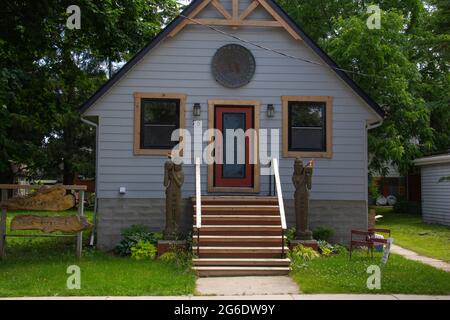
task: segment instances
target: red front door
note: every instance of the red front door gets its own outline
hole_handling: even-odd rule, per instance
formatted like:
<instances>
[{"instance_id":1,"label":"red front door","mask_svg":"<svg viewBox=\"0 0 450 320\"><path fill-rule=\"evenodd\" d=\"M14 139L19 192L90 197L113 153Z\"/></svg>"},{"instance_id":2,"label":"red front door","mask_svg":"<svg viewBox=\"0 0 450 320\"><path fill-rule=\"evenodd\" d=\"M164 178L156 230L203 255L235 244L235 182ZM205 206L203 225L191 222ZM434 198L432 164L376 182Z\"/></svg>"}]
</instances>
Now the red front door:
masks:
<instances>
[{"instance_id":1,"label":"red front door","mask_svg":"<svg viewBox=\"0 0 450 320\"><path fill-rule=\"evenodd\" d=\"M249 129L254 128L254 108L251 106L215 106L215 128L221 131L223 137L222 142L216 141L216 152L222 152L223 160L222 164L215 164L214 169L214 187L247 188L253 187L253 166L250 162L250 138L245 136L245 145L242 145L237 138L227 138L227 130L237 130L241 129L245 132ZM234 144L234 160L232 156L233 152L229 154L228 159L226 153ZM241 161L244 156L238 157L239 151L243 155L245 152L245 161Z\"/></svg>"}]
</instances>

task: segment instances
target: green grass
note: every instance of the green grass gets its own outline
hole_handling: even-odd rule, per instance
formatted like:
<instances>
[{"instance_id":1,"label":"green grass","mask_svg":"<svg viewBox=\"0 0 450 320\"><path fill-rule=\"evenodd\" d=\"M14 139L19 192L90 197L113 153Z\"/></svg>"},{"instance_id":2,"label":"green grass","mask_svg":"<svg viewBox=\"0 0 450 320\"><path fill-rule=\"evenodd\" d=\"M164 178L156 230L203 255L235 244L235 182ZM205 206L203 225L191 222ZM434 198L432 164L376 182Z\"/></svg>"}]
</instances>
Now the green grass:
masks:
<instances>
[{"instance_id":1,"label":"green grass","mask_svg":"<svg viewBox=\"0 0 450 320\"><path fill-rule=\"evenodd\" d=\"M421 216L417 215L401 214L397 214L386 208L376 208L377 213L385 216L375 225L378 227L391 229L394 240L394 244L398 245L416 252L422 255L450 262L450 227L434 224L428 224L423 222Z\"/></svg>"},{"instance_id":2,"label":"green grass","mask_svg":"<svg viewBox=\"0 0 450 320\"><path fill-rule=\"evenodd\" d=\"M84 249L82 260L75 259L75 239L33 238L7 238L7 257L4 261L0 261L0 296L7 297L32 296L101 296L112 295L116 296L163 295L183 295L192 294L195 289L195 276L191 271L157 261L137 261L130 258L125 258L103 253L93 249ZM78 265L81 269L81 290L68 290L66 284L69 274L65 273L69 265ZM31 214L50 215L54 214L43 212L39 213L33 212ZM22 233L36 234L36 231L21 232ZM8 213L9 221L14 214ZM92 216L92 212L86 212L88 217ZM73 212L68 212L64 214L76 214ZM86 239L89 232L85 232Z\"/></svg>"},{"instance_id":3,"label":"green grass","mask_svg":"<svg viewBox=\"0 0 450 320\"><path fill-rule=\"evenodd\" d=\"M347 254L343 254L330 257L322 257L309 262L307 266L299 271L290 273L300 287L300 290L305 293L348 293L393 294L450 294L450 273L416 262L409 260L397 255L391 255L386 266L381 271L381 290L368 290L366 283L368 278L367 267L371 265L380 265L381 259L381 253L376 254L373 259L366 256L365 252L358 251L350 261Z\"/></svg>"}]
</instances>

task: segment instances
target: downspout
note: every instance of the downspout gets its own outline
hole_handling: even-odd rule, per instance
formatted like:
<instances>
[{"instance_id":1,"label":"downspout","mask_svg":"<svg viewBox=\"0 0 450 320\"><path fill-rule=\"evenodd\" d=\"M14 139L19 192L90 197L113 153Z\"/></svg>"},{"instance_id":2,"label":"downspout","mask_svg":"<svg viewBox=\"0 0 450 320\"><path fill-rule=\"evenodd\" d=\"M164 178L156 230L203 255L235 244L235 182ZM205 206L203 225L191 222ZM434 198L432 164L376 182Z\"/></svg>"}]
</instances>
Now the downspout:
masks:
<instances>
[{"instance_id":1,"label":"downspout","mask_svg":"<svg viewBox=\"0 0 450 320\"><path fill-rule=\"evenodd\" d=\"M93 229L91 233L90 240L89 242L90 246L94 246L95 239L95 235L97 228L97 214L98 200L97 198L98 192L98 143L99 139L98 124L93 122L86 119L81 116L81 121L90 126L94 127L96 132L96 153L95 178L95 198L93 216L93 225L94 223Z\"/></svg>"}]
</instances>

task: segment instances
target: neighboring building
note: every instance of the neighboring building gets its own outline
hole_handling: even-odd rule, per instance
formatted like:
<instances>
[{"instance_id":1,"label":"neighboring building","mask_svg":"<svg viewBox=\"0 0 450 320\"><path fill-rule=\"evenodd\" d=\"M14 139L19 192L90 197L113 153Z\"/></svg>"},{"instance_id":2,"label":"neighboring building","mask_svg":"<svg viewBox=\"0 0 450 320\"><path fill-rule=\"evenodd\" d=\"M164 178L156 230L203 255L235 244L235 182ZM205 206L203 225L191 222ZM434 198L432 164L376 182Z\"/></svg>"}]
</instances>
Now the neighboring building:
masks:
<instances>
[{"instance_id":1,"label":"neighboring building","mask_svg":"<svg viewBox=\"0 0 450 320\"><path fill-rule=\"evenodd\" d=\"M396 166L390 163L387 174L384 176L379 172L374 172L370 178L369 176L369 185L373 184L376 188L380 196L388 197L389 196L394 196L398 199L403 197L404 199L406 194L405 189L405 180L403 176L399 173ZM370 187L369 190L369 204L376 204L376 199L374 199L370 193Z\"/></svg>"},{"instance_id":2,"label":"neighboring building","mask_svg":"<svg viewBox=\"0 0 450 320\"><path fill-rule=\"evenodd\" d=\"M430 156L415 160L415 165L420 167L421 172L422 206L422 214L424 222L432 223L436 223L450 226L450 181L442 178L446 177L450 177L450 151L448 153Z\"/></svg>"},{"instance_id":3,"label":"neighboring building","mask_svg":"<svg viewBox=\"0 0 450 320\"><path fill-rule=\"evenodd\" d=\"M382 109L343 72L337 69L336 65L273 0L225 0L219 1L195 0L186 9L81 107L82 117L97 127L97 172L96 183L99 210L98 246L103 249L111 249L119 242L121 230L127 226L139 223L146 224L154 230L163 230L165 217L164 163L173 144L169 139L174 128L184 128L194 132L194 121L202 121L204 128L226 129L231 128L280 129L280 154L274 155L279 158L283 194L289 228L295 226L292 176L295 157L314 160L314 172L310 206L310 229L323 225L335 230L333 241L347 243L351 229L367 229L368 212L367 195L367 131L381 124L384 116ZM269 164L252 165L248 162L244 165L202 165L202 190L204 195L236 195L245 200L247 196L268 196L273 177L260 174ZM193 209L191 199L196 193L194 164L184 164L185 181L182 189L184 202L183 228L187 232L192 230ZM296 59L253 45L249 42L300 58ZM206 24L234 36L226 35L201 24ZM196 145L194 150L207 147L207 141L202 146ZM322 65L308 63L304 60L316 61Z\"/></svg>"},{"instance_id":4,"label":"neighboring building","mask_svg":"<svg viewBox=\"0 0 450 320\"><path fill-rule=\"evenodd\" d=\"M414 206L419 206L421 197L420 183L420 170L414 166L406 176L402 175L398 170L396 165L390 163L388 173L383 177L381 173L374 173L369 179L369 186L372 184L377 188L379 195L386 197L391 196L395 196L398 201L406 201ZM369 189L369 204L375 204L376 200L372 196Z\"/></svg>"}]
</instances>

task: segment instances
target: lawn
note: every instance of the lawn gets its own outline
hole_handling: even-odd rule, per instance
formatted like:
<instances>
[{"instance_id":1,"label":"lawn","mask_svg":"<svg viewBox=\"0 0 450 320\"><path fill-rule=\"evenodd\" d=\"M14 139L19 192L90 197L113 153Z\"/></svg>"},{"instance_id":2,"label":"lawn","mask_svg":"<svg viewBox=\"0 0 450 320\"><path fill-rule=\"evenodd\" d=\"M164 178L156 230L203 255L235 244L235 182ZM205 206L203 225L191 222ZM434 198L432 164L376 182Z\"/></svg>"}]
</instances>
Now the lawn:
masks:
<instances>
[{"instance_id":1,"label":"lawn","mask_svg":"<svg viewBox=\"0 0 450 320\"><path fill-rule=\"evenodd\" d=\"M158 261L139 261L100 252L94 249L84 248L82 260L75 259L75 239L23 238L7 238L7 257L4 261L0 261L0 296L6 297L31 296L102 296L110 295L119 296L158 295L183 295L192 294L195 289L195 276L192 271ZM81 290L68 290L66 284L68 276L67 268L72 265L78 265L81 270ZM29 214L51 215L51 213L34 213ZM86 212L88 217L92 216L92 212ZM8 213L9 217L8 221L14 214ZM65 214L75 214L75 212L68 212ZM24 233L37 233L35 232L20 232Z\"/></svg>"},{"instance_id":2,"label":"lawn","mask_svg":"<svg viewBox=\"0 0 450 320\"><path fill-rule=\"evenodd\" d=\"M366 283L368 278L367 267L371 265L380 265L381 259L381 254L377 253L373 259L366 256L366 252L355 252L355 254L350 261L347 253L328 257L321 257L313 260L305 267L299 271L291 272L292 277L300 287L300 290L305 293L343 293L402 294L450 294L450 273L445 272L423 264L409 260L397 255L391 255L386 266L381 271L381 290L368 290Z\"/></svg>"},{"instance_id":3,"label":"lawn","mask_svg":"<svg viewBox=\"0 0 450 320\"><path fill-rule=\"evenodd\" d=\"M417 215L401 214L397 214L386 208L377 208L377 213L384 216L376 226L382 228L387 228L392 230L392 235L394 239L393 243L416 252L422 255L450 262L450 227L434 224L428 224L423 222L421 216Z\"/></svg>"}]
</instances>

